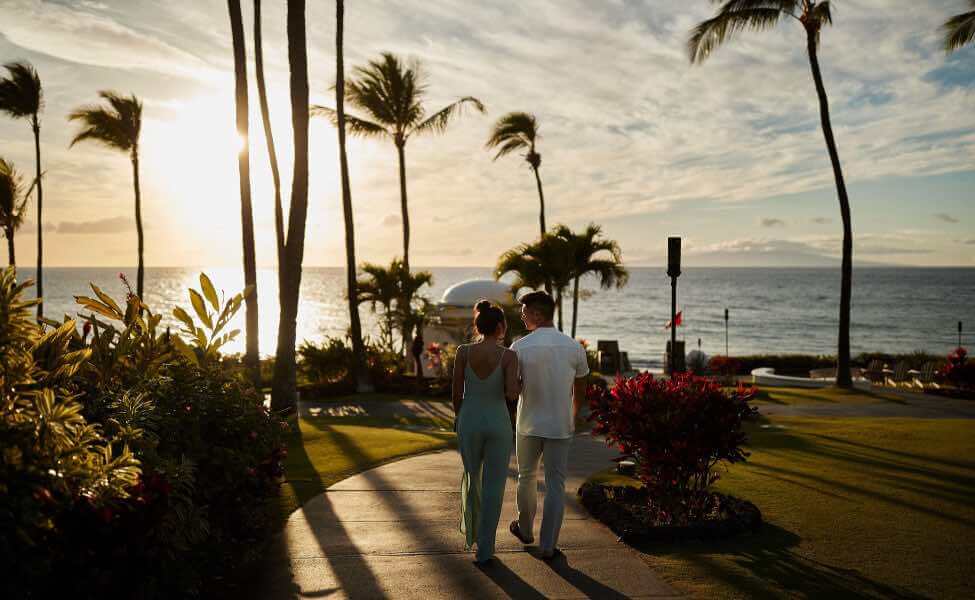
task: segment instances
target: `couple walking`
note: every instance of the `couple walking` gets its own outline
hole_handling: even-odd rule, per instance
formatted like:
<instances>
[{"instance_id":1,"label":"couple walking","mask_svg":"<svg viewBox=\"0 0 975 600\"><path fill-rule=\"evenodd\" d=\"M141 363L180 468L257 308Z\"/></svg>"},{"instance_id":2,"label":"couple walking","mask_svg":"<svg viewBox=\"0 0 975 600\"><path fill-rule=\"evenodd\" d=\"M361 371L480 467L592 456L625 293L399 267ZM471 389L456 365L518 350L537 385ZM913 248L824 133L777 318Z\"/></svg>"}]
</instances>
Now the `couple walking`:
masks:
<instances>
[{"instance_id":1,"label":"couple walking","mask_svg":"<svg viewBox=\"0 0 975 600\"><path fill-rule=\"evenodd\" d=\"M461 490L462 511L461 532L465 534L468 549L476 545L476 563L483 566L493 558L496 530L500 519L512 444L512 423L506 403L517 401L515 446L518 466L517 519L511 522L509 531L525 545L533 543L537 497L536 475L540 459L544 460L546 490L538 545L543 559L550 559L558 553L556 546L563 518L568 454L576 416L585 396L588 364L584 347L554 327L555 301L545 291L528 293L521 300L521 317L529 333L506 349L502 345L507 329L503 310L487 301L479 302L475 310L474 328L482 340L458 348L453 377L452 395L460 450L464 468Z\"/></svg>"}]
</instances>

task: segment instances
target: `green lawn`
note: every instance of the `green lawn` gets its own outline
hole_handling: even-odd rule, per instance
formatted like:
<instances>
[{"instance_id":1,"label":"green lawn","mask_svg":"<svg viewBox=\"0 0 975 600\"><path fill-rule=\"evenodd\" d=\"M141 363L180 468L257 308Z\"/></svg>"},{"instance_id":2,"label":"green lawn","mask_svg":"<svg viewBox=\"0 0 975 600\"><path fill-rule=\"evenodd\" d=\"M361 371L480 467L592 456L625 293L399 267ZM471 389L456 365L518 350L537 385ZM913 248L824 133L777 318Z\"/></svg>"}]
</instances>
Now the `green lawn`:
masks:
<instances>
[{"instance_id":1,"label":"green lawn","mask_svg":"<svg viewBox=\"0 0 975 600\"><path fill-rule=\"evenodd\" d=\"M975 566L975 420L832 418L792 418L776 418L750 427L752 458L726 471L718 489L756 502L767 521L761 533L724 542L694 542L681 545L649 545L640 548L651 567L679 590L701 598L824 597L907 597L972 598L972 578Z\"/></svg>"},{"instance_id":2,"label":"green lawn","mask_svg":"<svg viewBox=\"0 0 975 600\"><path fill-rule=\"evenodd\" d=\"M331 485L345 478L365 470L402 457L449 447L455 442L453 432L427 431L412 431L404 427L436 426L441 424L425 419L383 419L367 417L314 417L299 419L300 435L296 432L289 437L288 444L289 453L286 462L286 481L281 489L280 504L282 519Z\"/></svg>"},{"instance_id":3,"label":"green lawn","mask_svg":"<svg viewBox=\"0 0 975 600\"><path fill-rule=\"evenodd\" d=\"M759 388L753 403L757 405L789 405L829 403L834 404L860 404L890 402L904 404L904 400L896 395L884 390L863 391L857 390L844 390L832 388L815 389L766 387Z\"/></svg>"},{"instance_id":4,"label":"green lawn","mask_svg":"<svg viewBox=\"0 0 975 600\"><path fill-rule=\"evenodd\" d=\"M420 402L443 403L450 403L450 398L445 396L421 396L413 394L403 394L381 393L370 393L356 394L341 396L332 396L320 398L315 398L310 402L319 403L338 403L342 404L347 403L378 402L397 402L405 400Z\"/></svg>"}]
</instances>

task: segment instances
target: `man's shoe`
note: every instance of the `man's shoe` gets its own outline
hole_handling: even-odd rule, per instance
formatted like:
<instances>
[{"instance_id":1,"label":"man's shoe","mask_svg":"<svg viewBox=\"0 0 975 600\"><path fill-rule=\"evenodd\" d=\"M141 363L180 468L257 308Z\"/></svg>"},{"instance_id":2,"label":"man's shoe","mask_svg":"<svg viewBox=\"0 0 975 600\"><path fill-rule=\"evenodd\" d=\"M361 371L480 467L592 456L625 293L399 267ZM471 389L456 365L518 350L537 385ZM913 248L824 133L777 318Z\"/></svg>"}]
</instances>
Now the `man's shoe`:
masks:
<instances>
[{"instance_id":1,"label":"man's shoe","mask_svg":"<svg viewBox=\"0 0 975 600\"><path fill-rule=\"evenodd\" d=\"M533 544L534 538L532 537L528 537L524 536L520 529L519 522L516 520L510 523L509 527L509 531L520 541L525 545Z\"/></svg>"},{"instance_id":2,"label":"man's shoe","mask_svg":"<svg viewBox=\"0 0 975 600\"><path fill-rule=\"evenodd\" d=\"M555 548L549 551L541 551L540 557L544 560L548 562L552 562L564 556L561 550Z\"/></svg>"}]
</instances>

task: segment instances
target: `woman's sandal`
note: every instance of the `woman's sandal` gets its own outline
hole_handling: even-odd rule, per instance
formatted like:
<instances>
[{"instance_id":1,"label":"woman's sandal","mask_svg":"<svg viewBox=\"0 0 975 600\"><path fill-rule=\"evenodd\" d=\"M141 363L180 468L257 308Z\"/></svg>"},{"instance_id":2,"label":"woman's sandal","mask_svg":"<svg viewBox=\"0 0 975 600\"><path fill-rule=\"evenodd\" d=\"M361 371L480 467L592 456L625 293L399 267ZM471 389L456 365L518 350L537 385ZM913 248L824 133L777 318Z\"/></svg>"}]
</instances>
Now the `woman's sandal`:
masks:
<instances>
[{"instance_id":1,"label":"woman's sandal","mask_svg":"<svg viewBox=\"0 0 975 600\"><path fill-rule=\"evenodd\" d=\"M534 539L533 538L526 538L520 530L519 523L517 520L510 522L509 529L510 533L516 537L520 541L525 545L529 545L533 543Z\"/></svg>"}]
</instances>

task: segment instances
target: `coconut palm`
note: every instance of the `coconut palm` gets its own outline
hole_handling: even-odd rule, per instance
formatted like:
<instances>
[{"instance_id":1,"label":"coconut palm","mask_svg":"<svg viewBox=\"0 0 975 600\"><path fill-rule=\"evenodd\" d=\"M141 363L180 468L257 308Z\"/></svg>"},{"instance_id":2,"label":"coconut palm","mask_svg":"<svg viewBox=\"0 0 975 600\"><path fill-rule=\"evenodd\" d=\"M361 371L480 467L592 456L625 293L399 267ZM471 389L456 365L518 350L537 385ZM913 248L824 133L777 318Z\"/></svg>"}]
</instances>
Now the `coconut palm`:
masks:
<instances>
[{"instance_id":1,"label":"coconut palm","mask_svg":"<svg viewBox=\"0 0 975 600\"><path fill-rule=\"evenodd\" d=\"M351 135L392 140L398 152L402 224L403 228L404 266L409 269L410 224L407 197L405 155L406 142L413 136L429 133L443 133L451 121L462 113L465 107L470 106L482 113L486 110L480 100L470 96L461 98L429 116L423 104L427 89L424 73L419 62L405 63L392 53L383 53L378 60L370 61L367 66L355 68L356 77L345 83L345 98L357 108L365 112L368 119L345 114L345 126ZM311 106L312 114L326 116L337 124L336 110L322 106Z\"/></svg>"},{"instance_id":2,"label":"coconut palm","mask_svg":"<svg viewBox=\"0 0 975 600\"><path fill-rule=\"evenodd\" d=\"M524 112L512 112L503 116L496 122L486 143L486 147L490 149L498 148L494 161L514 151L524 151L524 159L529 165L535 176L540 204L539 220L541 236L547 232L545 221L545 205L543 189L539 173L541 157L536 148L536 143L540 136L538 132L538 124L535 115Z\"/></svg>"},{"instance_id":3,"label":"coconut palm","mask_svg":"<svg viewBox=\"0 0 975 600\"><path fill-rule=\"evenodd\" d=\"M280 174L271 124L267 96L263 62L263 48L261 0L254 0L254 35L255 57L255 76L264 131L274 191L274 216L277 258L280 265L282 260L285 238L283 212L281 197L281 187Z\"/></svg>"},{"instance_id":4,"label":"coconut palm","mask_svg":"<svg viewBox=\"0 0 975 600\"><path fill-rule=\"evenodd\" d=\"M23 223L25 216L25 210L29 193L24 194L22 177L12 163L0 158L0 225L7 240L9 266L16 266L14 236L15 232Z\"/></svg>"},{"instance_id":5,"label":"coconut palm","mask_svg":"<svg viewBox=\"0 0 975 600\"><path fill-rule=\"evenodd\" d=\"M336 5L336 66L337 78L335 87L337 131L338 138L344 223L345 229L347 290L348 306L350 314L350 330L355 366L355 374L358 392L372 392L372 386L368 379L365 346L363 342L361 324L357 300L357 291L354 224L350 183L346 145L346 137L344 103L345 88L344 65L344 0L337 0Z\"/></svg>"},{"instance_id":6,"label":"coconut palm","mask_svg":"<svg viewBox=\"0 0 975 600\"><path fill-rule=\"evenodd\" d=\"M512 285L513 295L524 288L535 289L547 286L551 286L556 304L558 329L563 330L563 300L564 294L573 277L571 265L571 249L566 239L547 232L541 239L529 244L523 244L504 253L499 259L494 272L495 279L499 279L508 274L514 274L516 279Z\"/></svg>"},{"instance_id":7,"label":"coconut palm","mask_svg":"<svg viewBox=\"0 0 975 600\"><path fill-rule=\"evenodd\" d=\"M958 14L947 21L942 28L945 36L945 49L949 53L959 49L975 40L975 0L968 0L968 4L974 10L964 13Z\"/></svg>"},{"instance_id":8,"label":"coconut palm","mask_svg":"<svg viewBox=\"0 0 975 600\"><path fill-rule=\"evenodd\" d=\"M40 301L37 305L37 316L39 320L43 315L43 222L42 218L43 194L40 142L40 125L39 116L44 104L42 85L38 73L30 64L25 62L15 62L4 65L8 73L7 77L0 80L0 112L17 119L27 119L33 132L35 149L35 174L34 184L37 188L37 256L36 283L37 297Z\"/></svg>"},{"instance_id":9,"label":"coconut palm","mask_svg":"<svg viewBox=\"0 0 975 600\"><path fill-rule=\"evenodd\" d=\"M852 285L852 268L853 236L849 200L831 124L828 100L819 65L818 52L822 29L832 23L831 4L828 0L723 0L715 16L699 24L692 32L688 41L688 50L691 63L702 63L719 46L743 30L764 30L772 28L784 17L792 18L801 24L806 35L806 48L820 107L821 125L834 174L843 226L840 310L838 344L837 386L845 388L852 387L849 338Z\"/></svg>"},{"instance_id":10,"label":"coconut palm","mask_svg":"<svg viewBox=\"0 0 975 600\"><path fill-rule=\"evenodd\" d=\"M247 79L246 50L240 0L228 0L228 9L230 18L235 78L235 111L237 132L243 142L238 154L239 189L240 193L244 276L245 288L252 289L251 293L245 296L245 364L255 385L260 386L258 296L257 292L256 259L253 212L251 197L249 149L249 109Z\"/></svg>"},{"instance_id":11,"label":"coconut palm","mask_svg":"<svg viewBox=\"0 0 975 600\"><path fill-rule=\"evenodd\" d=\"M572 307L571 336L575 338L577 322L580 279L591 274L599 277L599 284L602 289L621 288L628 282L629 274L622 264L621 250L617 242L603 237L601 227L590 223L582 233L576 234L564 225L557 226L554 231L554 235L564 240L569 248L572 283Z\"/></svg>"},{"instance_id":12,"label":"coconut palm","mask_svg":"<svg viewBox=\"0 0 975 600\"><path fill-rule=\"evenodd\" d=\"M296 376L296 322L300 289L308 200L308 114L309 98L305 0L287 0L287 18L288 54L290 69L290 92L294 154L291 198L287 234L283 243L282 259L278 268L280 313L272 391L272 407L276 410L290 410L295 406L297 397Z\"/></svg>"},{"instance_id":13,"label":"coconut palm","mask_svg":"<svg viewBox=\"0 0 975 600\"><path fill-rule=\"evenodd\" d=\"M361 268L365 276L357 281L358 303L369 303L373 312L377 312L377 307L382 306L382 320L380 324L380 340L384 348L392 353L398 352L394 344L394 331L399 329L402 334L416 319L416 302L424 302L418 292L425 286L431 285L433 280L431 273L427 271L411 272L406 270L405 264L399 259L394 259L388 267L370 263L363 264ZM404 339L404 347L399 349L400 353L406 349Z\"/></svg>"},{"instance_id":14,"label":"coconut palm","mask_svg":"<svg viewBox=\"0 0 975 600\"><path fill-rule=\"evenodd\" d=\"M119 151L128 153L132 166L135 203L135 216L138 244L137 295L142 299L144 292L144 237L142 220L139 169L139 144L143 104L134 94L126 97L112 91L100 91L99 95L108 105L88 105L77 109L68 116L69 120L81 122L82 128L72 139L71 146L83 141L93 141Z\"/></svg>"}]
</instances>

